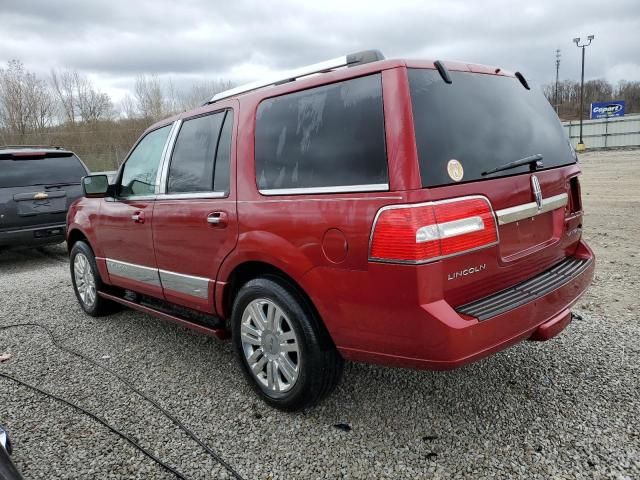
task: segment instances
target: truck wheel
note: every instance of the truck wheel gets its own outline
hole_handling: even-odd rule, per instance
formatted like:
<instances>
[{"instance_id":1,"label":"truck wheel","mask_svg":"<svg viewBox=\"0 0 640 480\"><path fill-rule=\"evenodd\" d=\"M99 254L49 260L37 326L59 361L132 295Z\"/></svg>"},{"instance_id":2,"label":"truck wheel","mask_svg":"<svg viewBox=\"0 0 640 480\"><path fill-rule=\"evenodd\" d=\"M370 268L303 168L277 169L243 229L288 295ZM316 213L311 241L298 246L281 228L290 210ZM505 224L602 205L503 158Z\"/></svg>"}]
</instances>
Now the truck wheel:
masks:
<instances>
[{"instance_id":1,"label":"truck wheel","mask_svg":"<svg viewBox=\"0 0 640 480\"><path fill-rule=\"evenodd\" d=\"M102 290L103 284L98 271L93 252L89 245L83 241L77 241L73 246L70 253L70 266L71 276L75 294L83 310L90 315L96 317L105 315L114 311L117 305L113 302L103 298L98 295L98 291Z\"/></svg>"},{"instance_id":2,"label":"truck wheel","mask_svg":"<svg viewBox=\"0 0 640 480\"><path fill-rule=\"evenodd\" d=\"M331 392L340 380L344 362L334 345L323 337L317 319L295 291L274 277L262 277L250 281L241 288L235 299L232 311L232 330L234 346L243 370L253 388L270 406L287 411L293 411L314 405Z\"/></svg>"}]
</instances>

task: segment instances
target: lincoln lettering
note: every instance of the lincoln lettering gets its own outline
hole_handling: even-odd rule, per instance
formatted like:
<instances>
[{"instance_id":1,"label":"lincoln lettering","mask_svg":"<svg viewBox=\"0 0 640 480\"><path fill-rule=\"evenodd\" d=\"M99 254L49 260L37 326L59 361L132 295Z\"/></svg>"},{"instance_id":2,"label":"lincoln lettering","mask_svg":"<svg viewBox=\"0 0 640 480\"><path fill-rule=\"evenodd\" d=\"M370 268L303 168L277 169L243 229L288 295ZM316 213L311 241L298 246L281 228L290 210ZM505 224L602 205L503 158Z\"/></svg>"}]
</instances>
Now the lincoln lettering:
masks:
<instances>
[{"instance_id":1,"label":"lincoln lettering","mask_svg":"<svg viewBox=\"0 0 640 480\"><path fill-rule=\"evenodd\" d=\"M480 272L486 269L486 264L480 264L482 265L473 266L459 271L453 272L448 274L448 280L453 280L458 278L463 277Z\"/></svg>"}]
</instances>

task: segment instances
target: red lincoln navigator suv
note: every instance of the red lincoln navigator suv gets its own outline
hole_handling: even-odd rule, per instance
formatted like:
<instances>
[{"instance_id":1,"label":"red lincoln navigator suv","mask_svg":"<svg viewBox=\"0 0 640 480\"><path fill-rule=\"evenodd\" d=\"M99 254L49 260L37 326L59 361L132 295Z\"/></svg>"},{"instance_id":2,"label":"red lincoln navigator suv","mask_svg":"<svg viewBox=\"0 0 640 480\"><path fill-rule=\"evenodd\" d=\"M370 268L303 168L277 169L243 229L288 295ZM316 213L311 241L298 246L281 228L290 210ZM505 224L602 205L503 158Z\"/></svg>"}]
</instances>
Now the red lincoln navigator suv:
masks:
<instances>
[{"instance_id":1,"label":"red lincoln navigator suv","mask_svg":"<svg viewBox=\"0 0 640 480\"><path fill-rule=\"evenodd\" d=\"M386 60L378 51L365 51L292 71L285 75L219 93L204 106L162 121L149 128L132 149L111 185L103 174L83 178L85 194L69 211L67 233L73 283L80 305L89 315L102 315L119 303L217 337L231 335L245 374L258 393L271 405L290 411L311 405L330 392L339 381L344 359L423 369L450 369L472 362L524 339L547 340L571 322L570 307L589 285L594 271L594 255L582 239L582 209L577 158L551 106L538 89L530 88L524 76L492 67L440 61Z\"/></svg>"}]
</instances>

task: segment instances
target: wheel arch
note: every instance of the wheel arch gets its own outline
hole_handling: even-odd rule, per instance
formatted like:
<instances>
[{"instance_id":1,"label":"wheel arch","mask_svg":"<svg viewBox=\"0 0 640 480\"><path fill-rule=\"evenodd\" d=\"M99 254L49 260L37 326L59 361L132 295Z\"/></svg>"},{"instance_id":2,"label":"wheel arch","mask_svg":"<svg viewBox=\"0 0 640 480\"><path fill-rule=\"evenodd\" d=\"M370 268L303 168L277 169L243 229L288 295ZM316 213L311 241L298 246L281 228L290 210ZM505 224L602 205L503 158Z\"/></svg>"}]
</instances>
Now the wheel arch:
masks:
<instances>
[{"instance_id":1,"label":"wheel arch","mask_svg":"<svg viewBox=\"0 0 640 480\"><path fill-rule=\"evenodd\" d=\"M101 280L105 284L111 284L111 282L106 264L105 259L98 257L96 249L87 235L78 227L72 227L67 234L67 250L70 255L73 247L78 241L84 241L89 246L95 257L96 263Z\"/></svg>"},{"instance_id":2,"label":"wheel arch","mask_svg":"<svg viewBox=\"0 0 640 480\"><path fill-rule=\"evenodd\" d=\"M67 237L67 249L70 253L73 245L79 241L84 241L93 249L86 235L78 228L73 228L68 232Z\"/></svg>"},{"instance_id":3,"label":"wheel arch","mask_svg":"<svg viewBox=\"0 0 640 480\"><path fill-rule=\"evenodd\" d=\"M222 294L222 315L229 323L231 318L233 303L237 294L244 284L253 279L261 277L270 278L292 291L303 303L311 314L319 329L322 340L334 345L334 343L319 312L311 298L302 286L287 272L271 263L260 260L249 260L236 265L230 273L224 287Z\"/></svg>"}]
</instances>

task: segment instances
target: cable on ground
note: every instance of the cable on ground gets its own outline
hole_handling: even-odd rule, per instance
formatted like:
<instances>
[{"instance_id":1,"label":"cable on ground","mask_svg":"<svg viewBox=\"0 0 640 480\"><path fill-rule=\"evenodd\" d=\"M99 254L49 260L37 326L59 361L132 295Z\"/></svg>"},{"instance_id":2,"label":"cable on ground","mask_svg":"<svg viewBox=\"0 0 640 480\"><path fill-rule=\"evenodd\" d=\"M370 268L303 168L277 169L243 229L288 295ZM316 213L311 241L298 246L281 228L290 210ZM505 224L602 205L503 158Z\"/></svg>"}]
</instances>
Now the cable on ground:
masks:
<instances>
[{"instance_id":1,"label":"cable on ground","mask_svg":"<svg viewBox=\"0 0 640 480\"><path fill-rule=\"evenodd\" d=\"M204 449L215 461L221 465L237 480L245 480L242 476L227 462L200 439L192 430L156 401L145 394L126 379L109 367L104 365L81 353L61 345L48 327L37 322L29 322L16 324L0 326L0 330L24 327L35 327L44 330L50 338L54 346L63 351L82 359L91 364L108 372L134 392L143 398L157 409ZM126 440L139 450L164 468L175 474L179 479L187 479L180 472L165 464L126 435L107 424L104 420L79 406L20 380L0 372L0 375L22 385L37 391L68 405L88 415L105 426L112 431Z\"/></svg>"}]
</instances>

